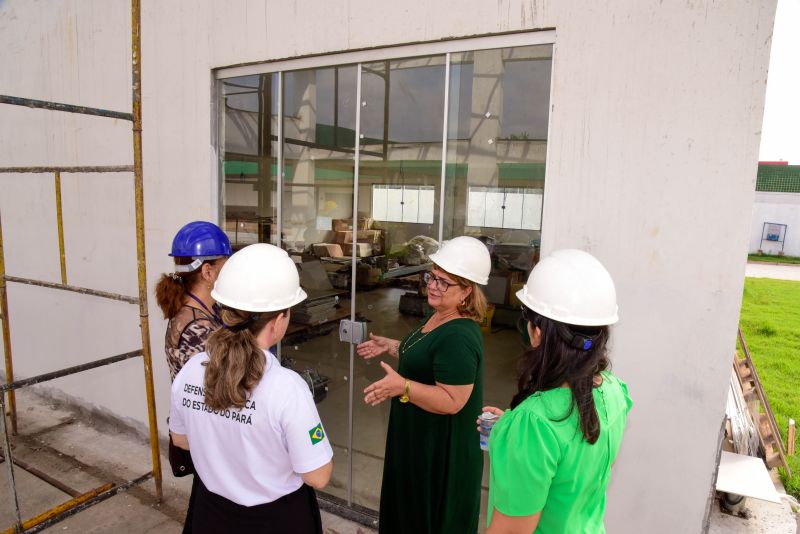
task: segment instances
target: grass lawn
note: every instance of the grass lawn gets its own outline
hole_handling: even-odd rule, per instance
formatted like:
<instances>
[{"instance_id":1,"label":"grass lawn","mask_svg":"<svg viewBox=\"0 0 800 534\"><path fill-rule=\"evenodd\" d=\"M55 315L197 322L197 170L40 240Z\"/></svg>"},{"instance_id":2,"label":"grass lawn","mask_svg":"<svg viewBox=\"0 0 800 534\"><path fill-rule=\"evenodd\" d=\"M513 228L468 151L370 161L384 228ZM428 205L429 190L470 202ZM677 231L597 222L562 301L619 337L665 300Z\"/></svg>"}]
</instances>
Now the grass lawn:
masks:
<instances>
[{"instance_id":1,"label":"grass lawn","mask_svg":"<svg viewBox=\"0 0 800 534\"><path fill-rule=\"evenodd\" d=\"M781 263L788 264L800 264L800 257L792 256L785 256L765 254L748 254L748 261L753 262Z\"/></svg>"},{"instance_id":2,"label":"grass lawn","mask_svg":"<svg viewBox=\"0 0 800 534\"><path fill-rule=\"evenodd\" d=\"M800 424L800 282L746 277L745 282L740 324L767 397L773 411L785 446L789 418ZM781 474L788 493L800 499L800 453L797 442L795 456L787 458L793 475L790 480Z\"/></svg>"}]
</instances>

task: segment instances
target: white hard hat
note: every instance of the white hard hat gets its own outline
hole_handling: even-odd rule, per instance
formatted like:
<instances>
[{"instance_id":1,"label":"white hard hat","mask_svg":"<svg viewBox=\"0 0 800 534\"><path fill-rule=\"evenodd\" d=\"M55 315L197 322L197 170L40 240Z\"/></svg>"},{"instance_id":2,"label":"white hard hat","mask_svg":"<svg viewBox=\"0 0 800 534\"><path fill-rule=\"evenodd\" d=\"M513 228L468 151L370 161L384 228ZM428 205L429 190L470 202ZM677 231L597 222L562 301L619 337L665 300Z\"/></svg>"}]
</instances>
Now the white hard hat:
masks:
<instances>
[{"instance_id":1,"label":"white hard hat","mask_svg":"<svg viewBox=\"0 0 800 534\"><path fill-rule=\"evenodd\" d=\"M430 260L447 272L485 286L491 269L491 261L488 249L482 242L475 238L467 236L460 236L445 242L435 253L429 256Z\"/></svg>"},{"instance_id":2,"label":"white hard hat","mask_svg":"<svg viewBox=\"0 0 800 534\"><path fill-rule=\"evenodd\" d=\"M618 320L618 309L614 282L605 267L593 256L585 251L574 249L563 249L554 252L540 261L533 269L524 287L516 293L517 298L527 307L541 315L560 322L580 326L599 326L615 324Z\"/></svg>"},{"instance_id":3,"label":"white hard hat","mask_svg":"<svg viewBox=\"0 0 800 534\"><path fill-rule=\"evenodd\" d=\"M267 312L287 309L307 298L305 291L300 287L298 271L294 263L285 251L273 245L260 243L247 246L232 255L223 266L215 283L211 296L222 305L239 310L257 312Z\"/></svg>"}]
</instances>

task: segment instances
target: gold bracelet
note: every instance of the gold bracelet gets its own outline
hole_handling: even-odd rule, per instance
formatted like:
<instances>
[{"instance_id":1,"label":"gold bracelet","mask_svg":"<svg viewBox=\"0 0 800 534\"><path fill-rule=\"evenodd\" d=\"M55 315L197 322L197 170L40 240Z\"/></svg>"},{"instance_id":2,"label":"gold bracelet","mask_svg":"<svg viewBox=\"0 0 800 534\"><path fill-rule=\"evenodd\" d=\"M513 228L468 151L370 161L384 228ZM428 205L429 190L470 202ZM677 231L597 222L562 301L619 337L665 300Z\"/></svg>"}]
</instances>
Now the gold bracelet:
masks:
<instances>
[{"instance_id":1,"label":"gold bracelet","mask_svg":"<svg viewBox=\"0 0 800 534\"><path fill-rule=\"evenodd\" d=\"M405 381L405 385L403 394L400 396L399 401L402 403L408 403L410 399L409 397L410 389L410 382L407 378Z\"/></svg>"}]
</instances>

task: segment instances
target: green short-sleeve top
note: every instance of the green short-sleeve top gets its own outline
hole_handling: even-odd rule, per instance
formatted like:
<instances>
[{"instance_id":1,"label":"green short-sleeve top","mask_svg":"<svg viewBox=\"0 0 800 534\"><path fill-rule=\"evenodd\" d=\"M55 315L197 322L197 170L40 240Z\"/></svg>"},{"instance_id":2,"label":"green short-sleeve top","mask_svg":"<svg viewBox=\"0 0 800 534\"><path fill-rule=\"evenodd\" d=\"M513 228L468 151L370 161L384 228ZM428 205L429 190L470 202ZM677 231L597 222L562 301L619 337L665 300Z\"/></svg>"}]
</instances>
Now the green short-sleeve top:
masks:
<instances>
[{"instance_id":1,"label":"green short-sleeve top","mask_svg":"<svg viewBox=\"0 0 800 534\"><path fill-rule=\"evenodd\" d=\"M570 412L573 401L570 388L558 388L534 393L512 410L506 412L493 427L490 438L490 482L488 504L488 522L495 508L507 516L526 516L542 512L536 533L603 533L606 493L612 465L620 448L628 413L632 405L626 384L607 371L603 371L603 383L592 391L601 426L599 438L595 444L589 444L581 434L577 407Z\"/></svg>"}]
</instances>

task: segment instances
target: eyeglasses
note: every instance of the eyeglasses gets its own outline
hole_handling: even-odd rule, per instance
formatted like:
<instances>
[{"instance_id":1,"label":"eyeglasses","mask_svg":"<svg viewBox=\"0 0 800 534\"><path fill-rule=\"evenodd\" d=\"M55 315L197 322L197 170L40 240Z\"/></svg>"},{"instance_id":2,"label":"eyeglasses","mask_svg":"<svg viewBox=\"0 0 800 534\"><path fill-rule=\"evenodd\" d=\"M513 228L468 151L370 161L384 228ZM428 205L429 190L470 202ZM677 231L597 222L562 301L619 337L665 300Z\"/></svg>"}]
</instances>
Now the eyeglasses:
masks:
<instances>
[{"instance_id":1,"label":"eyeglasses","mask_svg":"<svg viewBox=\"0 0 800 534\"><path fill-rule=\"evenodd\" d=\"M445 292L449 289L449 287L456 284L445 280L428 271L424 273L423 278L426 286L430 286L432 282L434 286L438 291Z\"/></svg>"}]
</instances>

